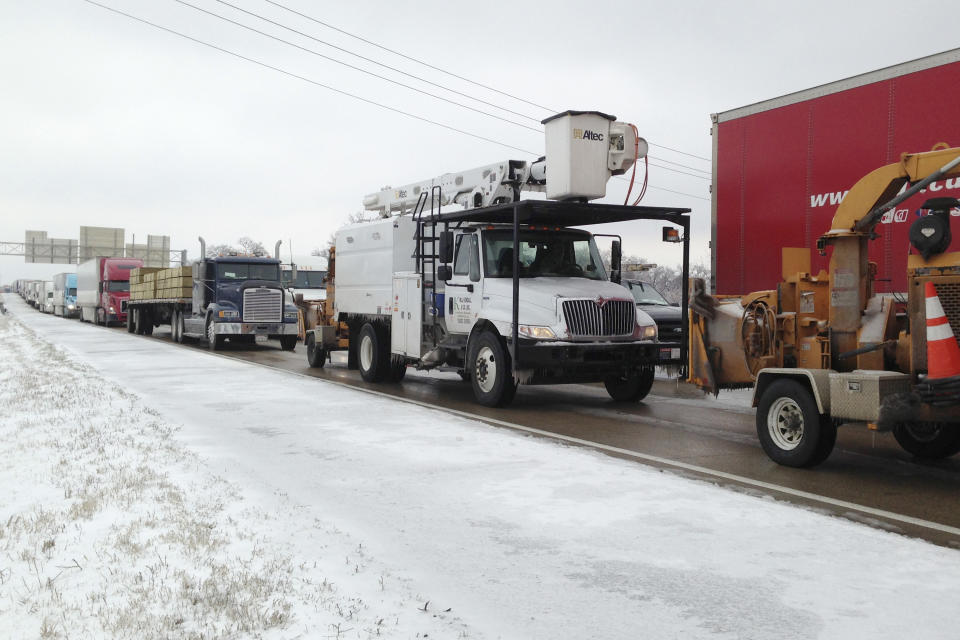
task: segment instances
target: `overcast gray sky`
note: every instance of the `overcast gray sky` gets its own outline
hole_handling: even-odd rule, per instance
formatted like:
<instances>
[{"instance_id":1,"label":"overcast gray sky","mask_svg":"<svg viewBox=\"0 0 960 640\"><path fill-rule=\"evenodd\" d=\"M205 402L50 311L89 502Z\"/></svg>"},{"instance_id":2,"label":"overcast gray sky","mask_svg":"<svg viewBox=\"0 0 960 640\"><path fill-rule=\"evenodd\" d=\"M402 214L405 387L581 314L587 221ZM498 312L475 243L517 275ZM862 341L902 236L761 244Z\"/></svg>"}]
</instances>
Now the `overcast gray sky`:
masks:
<instances>
[{"instance_id":1,"label":"overcast gray sky","mask_svg":"<svg viewBox=\"0 0 960 640\"><path fill-rule=\"evenodd\" d=\"M25 228L43 230L55 237L77 238L80 225L122 227L144 241L147 234L171 235L171 246L198 255L197 235L217 244L249 235L271 248L278 238L291 243L300 263L360 206L363 196L386 185L397 185L510 158L531 159L535 156L407 117L217 51L78 0L0 0L0 241L22 241ZM292 14L263 0L228 0L235 5L335 45L537 119L565 109L597 109L636 124L653 146L653 161L695 175L710 169L709 161L669 151L664 146L705 158L710 157L710 114L957 47L958 37L932 38L930 33L956 33L958 18L945 2L633 2L337 2L277 1L334 26L544 107L531 106L444 75ZM120 10L318 82L539 155L543 149L542 134L430 98L261 36L172 0L96 0ZM693 260L708 260L710 180L652 167L646 204L693 208ZM531 121L406 78L244 14L218 0L185 0L195 5L355 65L521 123L538 126ZM681 261L678 249L660 244L658 226L621 225L626 251L672 265ZM0 280L47 277L66 268L24 264L22 258L1 257ZM627 183L613 179L606 200L622 202Z\"/></svg>"}]
</instances>

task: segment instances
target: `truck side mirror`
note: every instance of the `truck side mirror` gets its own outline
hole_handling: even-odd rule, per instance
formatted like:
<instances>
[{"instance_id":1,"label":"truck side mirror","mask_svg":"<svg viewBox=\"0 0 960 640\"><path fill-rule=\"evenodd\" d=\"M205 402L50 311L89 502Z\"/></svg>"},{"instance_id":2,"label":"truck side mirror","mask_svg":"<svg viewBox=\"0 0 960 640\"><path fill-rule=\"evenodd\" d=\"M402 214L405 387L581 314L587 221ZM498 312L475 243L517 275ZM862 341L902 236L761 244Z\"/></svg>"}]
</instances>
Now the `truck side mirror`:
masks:
<instances>
[{"instance_id":1,"label":"truck side mirror","mask_svg":"<svg viewBox=\"0 0 960 640\"><path fill-rule=\"evenodd\" d=\"M453 261L454 245L454 235L452 231L442 231L439 236L438 261L445 264Z\"/></svg>"},{"instance_id":2,"label":"truck side mirror","mask_svg":"<svg viewBox=\"0 0 960 640\"><path fill-rule=\"evenodd\" d=\"M614 240L611 245L611 281L618 284L621 282L621 263L622 259L621 244L619 240Z\"/></svg>"},{"instance_id":3,"label":"truck side mirror","mask_svg":"<svg viewBox=\"0 0 960 640\"><path fill-rule=\"evenodd\" d=\"M437 277L439 281L445 282L451 279L453 274L452 271L452 267L448 264L443 264L437 267Z\"/></svg>"}]
</instances>

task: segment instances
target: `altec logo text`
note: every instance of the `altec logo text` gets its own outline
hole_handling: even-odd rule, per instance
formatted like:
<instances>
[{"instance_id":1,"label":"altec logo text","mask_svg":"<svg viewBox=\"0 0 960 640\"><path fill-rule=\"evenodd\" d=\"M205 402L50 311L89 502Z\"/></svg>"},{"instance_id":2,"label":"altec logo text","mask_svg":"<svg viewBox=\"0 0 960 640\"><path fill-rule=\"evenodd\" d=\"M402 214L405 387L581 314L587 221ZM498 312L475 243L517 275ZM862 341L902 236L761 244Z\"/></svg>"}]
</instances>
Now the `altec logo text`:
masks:
<instances>
[{"instance_id":1,"label":"altec logo text","mask_svg":"<svg viewBox=\"0 0 960 640\"><path fill-rule=\"evenodd\" d=\"M581 139L597 141L603 141L604 137L604 134L595 132L591 130L587 130L585 131L581 129L573 128L573 139Z\"/></svg>"}]
</instances>

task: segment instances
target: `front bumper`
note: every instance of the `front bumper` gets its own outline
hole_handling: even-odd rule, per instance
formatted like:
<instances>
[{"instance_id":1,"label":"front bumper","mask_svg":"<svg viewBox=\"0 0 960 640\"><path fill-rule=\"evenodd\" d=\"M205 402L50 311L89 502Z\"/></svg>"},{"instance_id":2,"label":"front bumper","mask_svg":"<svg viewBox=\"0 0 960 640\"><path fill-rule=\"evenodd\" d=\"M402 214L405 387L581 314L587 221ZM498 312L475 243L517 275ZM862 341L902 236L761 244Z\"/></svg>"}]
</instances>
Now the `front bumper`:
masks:
<instances>
[{"instance_id":1,"label":"front bumper","mask_svg":"<svg viewBox=\"0 0 960 640\"><path fill-rule=\"evenodd\" d=\"M253 323L231 322L217 322L213 324L216 335L298 335L298 327L296 322L282 323Z\"/></svg>"},{"instance_id":2,"label":"front bumper","mask_svg":"<svg viewBox=\"0 0 960 640\"><path fill-rule=\"evenodd\" d=\"M661 343L653 342L588 343L554 342L538 342L521 340L515 358L515 367L526 384L553 384L575 382L599 382L613 376L627 375L659 364Z\"/></svg>"}]
</instances>

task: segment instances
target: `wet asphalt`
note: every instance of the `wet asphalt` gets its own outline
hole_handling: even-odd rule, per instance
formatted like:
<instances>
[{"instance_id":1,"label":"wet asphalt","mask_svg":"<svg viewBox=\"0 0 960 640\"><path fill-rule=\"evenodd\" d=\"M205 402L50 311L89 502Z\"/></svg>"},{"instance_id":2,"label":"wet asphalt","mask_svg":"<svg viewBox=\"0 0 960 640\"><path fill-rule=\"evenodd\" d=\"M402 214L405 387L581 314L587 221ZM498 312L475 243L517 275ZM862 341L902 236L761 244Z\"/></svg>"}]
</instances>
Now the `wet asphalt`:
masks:
<instances>
[{"instance_id":1,"label":"wet asphalt","mask_svg":"<svg viewBox=\"0 0 960 640\"><path fill-rule=\"evenodd\" d=\"M870 432L860 424L840 427L836 448L825 463L813 469L793 469L777 465L764 455L756 436L754 411L743 403L717 401L684 384L659 378L647 399L635 404L613 403L601 385L521 386L512 405L502 409L491 409L474 404L471 386L452 373L409 372L401 383L370 384L362 380L358 371L346 369L344 354L334 354L334 362L318 369L308 367L304 347L299 344L294 352L281 352L278 342L269 341L250 345L226 345L217 355L342 384L469 415L496 428L514 428L534 433L535 437L558 438L571 445L598 448L605 453L752 494L771 497L944 546L960 548L960 456L933 462L916 460L899 447L891 434ZM169 334L158 332L151 339L170 341ZM201 345L188 342L179 348L206 349Z\"/></svg>"}]
</instances>

